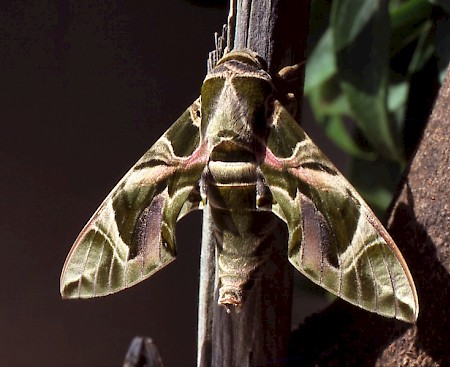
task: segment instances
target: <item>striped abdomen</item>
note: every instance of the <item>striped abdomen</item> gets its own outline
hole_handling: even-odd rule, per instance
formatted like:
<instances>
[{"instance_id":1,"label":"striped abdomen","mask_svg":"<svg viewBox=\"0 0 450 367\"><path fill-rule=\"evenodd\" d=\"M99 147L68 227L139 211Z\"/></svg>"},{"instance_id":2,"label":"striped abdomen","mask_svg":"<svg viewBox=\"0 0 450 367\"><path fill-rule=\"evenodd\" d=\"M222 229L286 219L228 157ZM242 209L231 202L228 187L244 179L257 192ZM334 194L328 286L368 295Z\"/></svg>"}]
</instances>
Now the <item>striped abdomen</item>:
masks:
<instances>
[{"instance_id":1,"label":"striped abdomen","mask_svg":"<svg viewBox=\"0 0 450 367\"><path fill-rule=\"evenodd\" d=\"M258 209L266 198L262 192L266 191L259 175L257 164L253 161L246 162L210 160L208 167L208 173L205 178L208 201L213 219L217 253L216 269L219 279L219 304L226 305L240 306L245 296L245 290L251 288L254 281L258 276L258 270L267 258L269 250L261 245L273 227L272 213Z\"/></svg>"}]
</instances>

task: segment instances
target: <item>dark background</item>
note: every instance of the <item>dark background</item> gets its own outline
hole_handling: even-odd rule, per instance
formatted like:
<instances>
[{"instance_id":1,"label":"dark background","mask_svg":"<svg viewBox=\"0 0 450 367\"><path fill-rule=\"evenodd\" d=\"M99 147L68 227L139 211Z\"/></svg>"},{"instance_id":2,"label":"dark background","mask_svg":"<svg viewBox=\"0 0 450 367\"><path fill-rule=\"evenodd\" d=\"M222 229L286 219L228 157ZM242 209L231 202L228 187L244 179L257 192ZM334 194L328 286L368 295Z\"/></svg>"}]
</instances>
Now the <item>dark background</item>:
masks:
<instances>
[{"instance_id":1,"label":"dark background","mask_svg":"<svg viewBox=\"0 0 450 367\"><path fill-rule=\"evenodd\" d=\"M130 341L136 335L150 335L158 345L166 366L194 366L196 358L197 294L201 213L192 214L181 221L177 228L179 256L176 261L147 281L114 296L86 301L61 301L59 293L59 276L65 258L76 236L109 191L121 177L198 95L205 74L207 53L214 48L213 33L221 29L227 15L226 8L204 7L182 0L122 1L48 1L9 1L0 3L0 242L2 250L0 273L0 365L5 366L120 366Z\"/></svg>"}]
</instances>

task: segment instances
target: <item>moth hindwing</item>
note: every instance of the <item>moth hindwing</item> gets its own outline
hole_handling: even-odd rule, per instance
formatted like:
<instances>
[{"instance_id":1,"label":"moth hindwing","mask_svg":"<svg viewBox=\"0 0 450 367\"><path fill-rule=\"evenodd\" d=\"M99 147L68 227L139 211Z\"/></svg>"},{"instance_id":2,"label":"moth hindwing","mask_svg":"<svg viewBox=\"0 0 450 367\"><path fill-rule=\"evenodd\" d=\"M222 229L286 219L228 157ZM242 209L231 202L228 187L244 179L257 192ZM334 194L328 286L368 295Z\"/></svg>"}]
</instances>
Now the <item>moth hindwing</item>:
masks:
<instances>
[{"instance_id":1,"label":"moth hindwing","mask_svg":"<svg viewBox=\"0 0 450 367\"><path fill-rule=\"evenodd\" d=\"M174 232L176 221L191 210L201 208L203 204L209 205L213 220L217 257L216 270L219 281L219 304L238 307L245 302L246 291L251 285L271 249L264 244L274 227L274 214L286 222L289 231L288 256L294 267L310 279L336 295L364 309L414 323L418 313L418 302L414 283L404 259L390 236L358 193L315 145L278 100L271 77L265 70L263 61L251 51L234 51L224 56L206 77L201 90L201 96L129 171L108 196L78 237L66 261L61 278L61 292L64 297L91 297L109 294L128 287L148 277L171 261L176 255Z\"/></svg>"}]
</instances>

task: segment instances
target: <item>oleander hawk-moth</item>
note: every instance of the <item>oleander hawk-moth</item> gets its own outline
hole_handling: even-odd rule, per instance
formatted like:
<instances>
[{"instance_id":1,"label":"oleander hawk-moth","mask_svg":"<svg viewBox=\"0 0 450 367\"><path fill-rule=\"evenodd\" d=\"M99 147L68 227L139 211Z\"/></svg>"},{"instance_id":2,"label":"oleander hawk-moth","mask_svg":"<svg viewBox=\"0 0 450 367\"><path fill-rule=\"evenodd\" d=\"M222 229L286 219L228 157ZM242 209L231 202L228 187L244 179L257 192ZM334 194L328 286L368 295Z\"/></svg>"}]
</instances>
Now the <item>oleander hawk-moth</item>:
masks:
<instances>
[{"instance_id":1,"label":"oleander hawk-moth","mask_svg":"<svg viewBox=\"0 0 450 367\"><path fill-rule=\"evenodd\" d=\"M413 323L418 316L418 301L414 283L403 257L387 232L362 198L303 131L280 101L273 80L257 55L249 51L234 51L225 55L205 78L200 96L130 170L106 198L77 238L65 262L61 277L61 293L64 298L86 298L110 294L127 288L147 278L173 260L176 256L175 237L175 223L190 211L209 205L214 224L217 258L216 270L219 278L219 304L239 306L245 301L245 286L258 270L260 241L272 227L266 225L268 215L274 214L287 223L289 234L287 247L288 257L293 266L307 277L332 293L364 309Z\"/></svg>"}]
</instances>

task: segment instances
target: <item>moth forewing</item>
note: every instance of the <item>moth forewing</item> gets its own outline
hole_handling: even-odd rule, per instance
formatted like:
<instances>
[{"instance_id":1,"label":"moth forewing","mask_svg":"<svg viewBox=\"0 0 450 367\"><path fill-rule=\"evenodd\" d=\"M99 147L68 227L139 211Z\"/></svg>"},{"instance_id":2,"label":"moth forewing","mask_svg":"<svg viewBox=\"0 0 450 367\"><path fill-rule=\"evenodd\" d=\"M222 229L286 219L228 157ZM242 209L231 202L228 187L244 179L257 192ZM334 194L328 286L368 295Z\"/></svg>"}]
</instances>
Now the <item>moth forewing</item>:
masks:
<instances>
[{"instance_id":1,"label":"moth forewing","mask_svg":"<svg viewBox=\"0 0 450 367\"><path fill-rule=\"evenodd\" d=\"M283 212L282 219L287 223L290 235L288 255L291 262L297 269L309 278L334 294L360 307L387 317L393 317L413 323L418 316L418 300L414 284L408 268L400 252L387 232L361 197L329 160L325 157L282 106L276 103L272 125L267 142L267 150L265 160L261 165L261 170L276 202ZM281 140L285 144L279 147Z\"/></svg>"},{"instance_id":2,"label":"moth forewing","mask_svg":"<svg viewBox=\"0 0 450 367\"><path fill-rule=\"evenodd\" d=\"M130 170L107 197L77 238L65 262L61 277L61 293L64 298L86 298L111 294L131 286L147 278L173 260L176 252L173 226L180 215L198 207L197 203L191 202L187 203L190 192L198 185L198 181L206 163L207 154L200 143L199 126L192 119L193 104Z\"/></svg>"}]
</instances>

